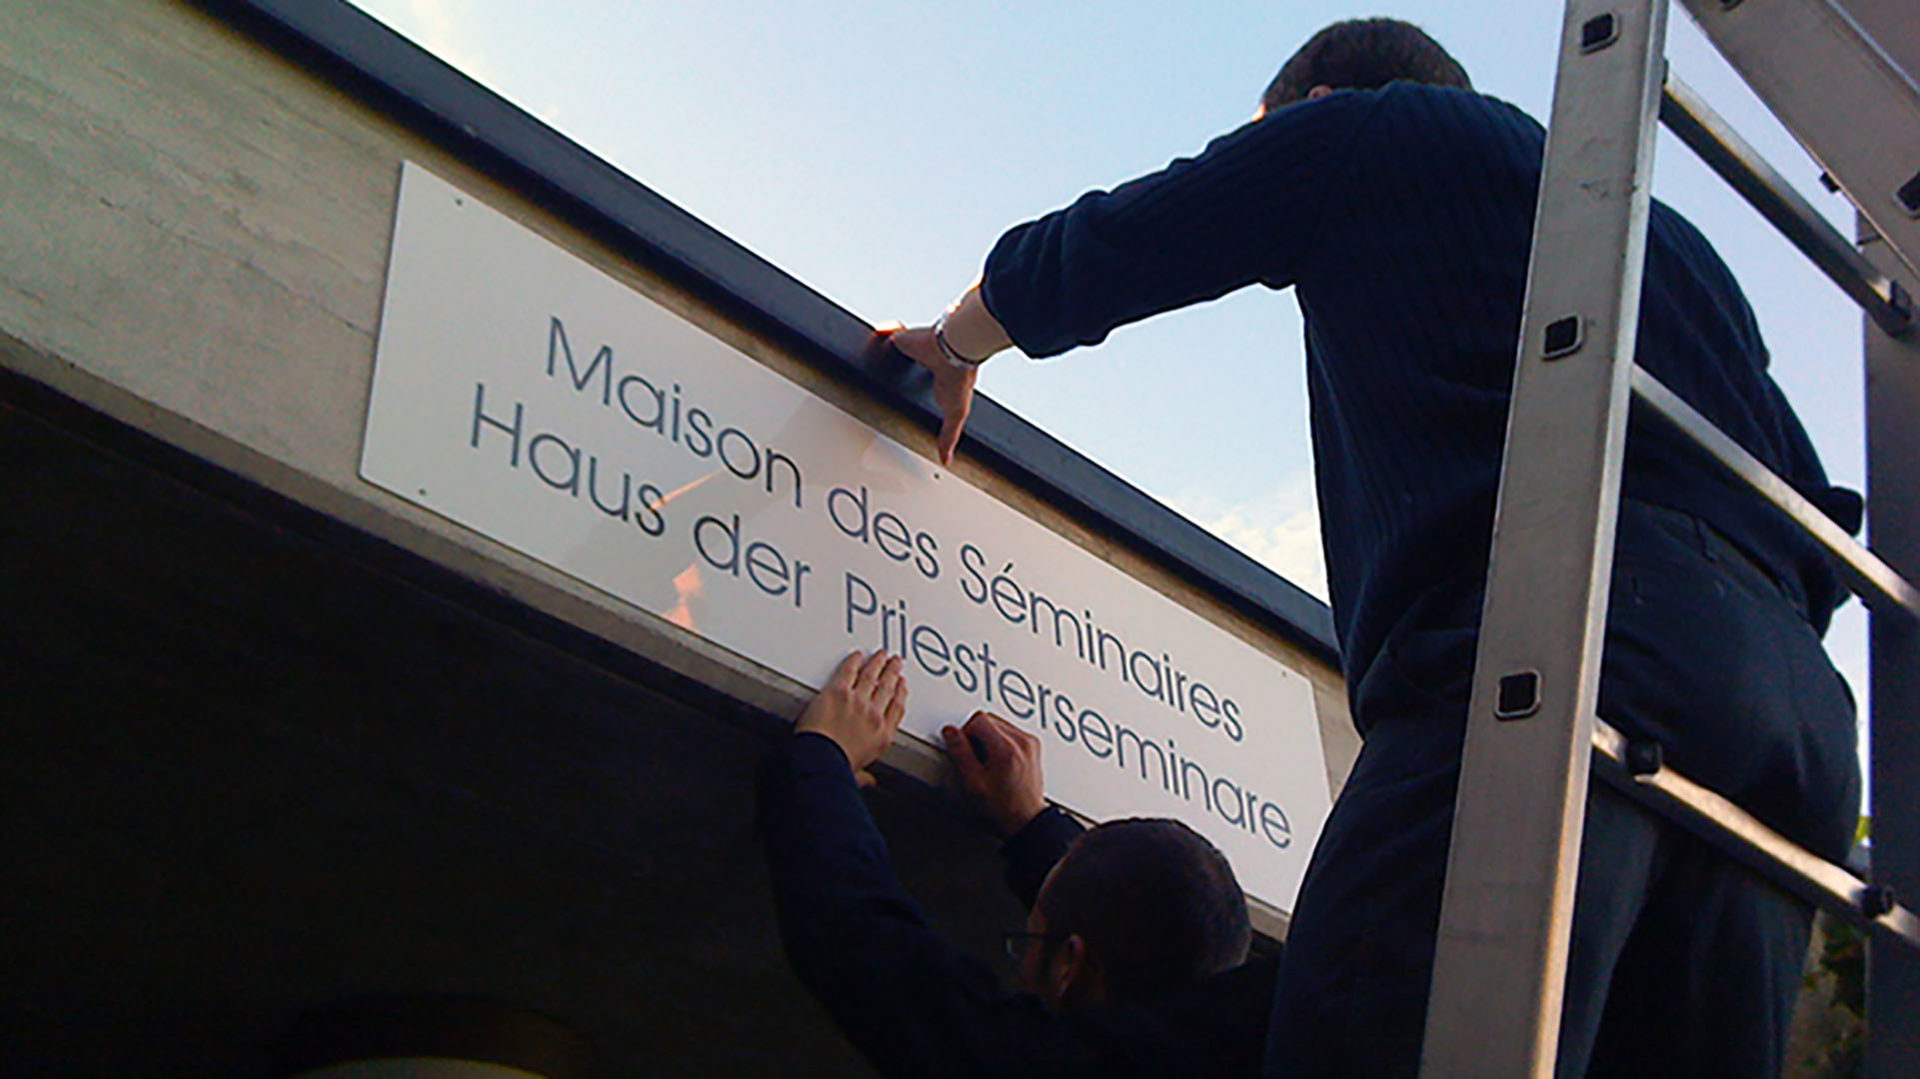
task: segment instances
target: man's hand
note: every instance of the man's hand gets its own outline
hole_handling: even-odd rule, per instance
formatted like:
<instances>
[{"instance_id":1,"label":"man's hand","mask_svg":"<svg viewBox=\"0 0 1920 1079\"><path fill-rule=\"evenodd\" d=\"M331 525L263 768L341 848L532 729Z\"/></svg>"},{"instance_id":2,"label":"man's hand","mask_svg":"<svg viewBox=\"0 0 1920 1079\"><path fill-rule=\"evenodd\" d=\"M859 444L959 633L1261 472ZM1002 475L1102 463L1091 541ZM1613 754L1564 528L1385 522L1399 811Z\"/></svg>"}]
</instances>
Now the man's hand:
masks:
<instances>
[{"instance_id":1,"label":"man's hand","mask_svg":"<svg viewBox=\"0 0 1920 1079\"><path fill-rule=\"evenodd\" d=\"M902 658L880 650L869 656L856 650L843 659L827 684L806 707L796 724L796 731L819 733L835 741L846 755L861 787L871 787L875 781L868 769L887 750L903 718L908 694L907 684L901 672Z\"/></svg>"},{"instance_id":2,"label":"man's hand","mask_svg":"<svg viewBox=\"0 0 1920 1079\"><path fill-rule=\"evenodd\" d=\"M929 371L933 377L933 395L944 416L938 440L938 453L942 464L950 466L970 410L979 369L953 364L942 355L934 339L932 326L891 330L888 341L899 351Z\"/></svg>"},{"instance_id":3,"label":"man's hand","mask_svg":"<svg viewBox=\"0 0 1920 1079\"><path fill-rule=\"evenodd\" d=\"M941 731L946 750L954 763L963 787L981 806L1003 836L1012 836L1047 807L1041 764L1040 739L993 714L977 711L962 728L947 726Z\"/></svg>"}]
</instances>

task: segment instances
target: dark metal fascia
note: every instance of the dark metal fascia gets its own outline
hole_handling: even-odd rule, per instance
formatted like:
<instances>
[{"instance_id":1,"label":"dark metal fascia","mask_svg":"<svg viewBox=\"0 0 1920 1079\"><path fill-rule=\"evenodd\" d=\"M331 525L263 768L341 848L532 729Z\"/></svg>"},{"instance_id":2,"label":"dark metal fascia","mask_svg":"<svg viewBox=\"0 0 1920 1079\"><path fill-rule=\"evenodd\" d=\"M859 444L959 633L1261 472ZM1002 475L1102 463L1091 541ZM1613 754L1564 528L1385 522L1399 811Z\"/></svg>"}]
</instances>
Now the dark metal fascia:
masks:
<instances>
[{"instance_id":1,"label":"dark metal fascia","mask_svg":"<svg viewBox=\"0 0 1920 1079\"><path fill-rule=\"evenodd\" d=\"M395 114L429 137L532 199L840 380L854 383L930 427L939 426L926 375L877 341L867 323L343 0L194 0L201 7L377 107ZM1330 610L1325 604L984 395L977 399L967 427L966 449L1047 502L1096 526L1331 663L1339 660Z\"/></svg>"}]
</instances>

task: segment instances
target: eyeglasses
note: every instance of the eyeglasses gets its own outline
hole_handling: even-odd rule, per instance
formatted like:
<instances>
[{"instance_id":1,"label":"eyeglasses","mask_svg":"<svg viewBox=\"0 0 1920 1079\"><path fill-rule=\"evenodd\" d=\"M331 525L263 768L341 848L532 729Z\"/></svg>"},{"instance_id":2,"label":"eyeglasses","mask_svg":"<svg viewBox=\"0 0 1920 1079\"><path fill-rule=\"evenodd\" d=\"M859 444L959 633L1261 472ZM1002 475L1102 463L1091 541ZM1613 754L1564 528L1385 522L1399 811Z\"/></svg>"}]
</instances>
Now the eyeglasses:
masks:
<instances>
[{"instance_id":1,"label":"eyeglasses","mask_svg":"<svg viewBox=\"0 0 1920 1079\"><path fill-rule=\"evenodd\" d=\"M1036 944L1060 940L1064 934L1026 931L1007 931L1002 934L1005 953L1010 959L1021 963Z\"/></svg>"}]
</instances>

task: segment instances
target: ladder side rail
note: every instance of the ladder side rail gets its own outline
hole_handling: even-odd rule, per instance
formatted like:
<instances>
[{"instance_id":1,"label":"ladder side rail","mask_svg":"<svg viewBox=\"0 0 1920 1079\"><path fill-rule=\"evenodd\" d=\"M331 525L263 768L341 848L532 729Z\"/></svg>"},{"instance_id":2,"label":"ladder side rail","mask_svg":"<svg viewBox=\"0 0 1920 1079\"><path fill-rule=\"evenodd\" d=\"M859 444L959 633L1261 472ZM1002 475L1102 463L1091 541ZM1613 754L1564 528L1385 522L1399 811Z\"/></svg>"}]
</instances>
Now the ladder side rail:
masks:
<instances>
[{"instance_id":1,"label":"ladder side rail","mask_svg":"<svg viewBox=\"0 0 1920 1079\"><path fill-rule=\"evenodd\" d=\"M1715 47L1888 242L1905 269L1894 276L1920 278L1920 85L1834 0L1734 0L1683 0L1690 14Z\"/></svg>"},{"instance_id":2,"label":"ladder side rail","mask_svg":"<svg viewBox=\"0 0 1920 1079\"><path fill-rule=\"evenodd\" d=\"M1650 373L1636 364L1631 374L1633 394L1692 441L1703 452L1766 499L1837 558L1846 585L1873 610L1920 625L1920 589L1889 566L1870 549L1846 533L1833 520Z\"/></svg>"},{"instance_id":3,"label":"ladder side rail","mask_svg":"<svg viewBox=\"0 0 1920 1079\"><path fill-rule=\"evenodd\" d=\"M1548 1077L1556 1059L1596 705L1646 239L1656 116L1664 72L1666 0L1568 0L1534 230L1489 569L1445 883L1421 1069L1422 1076Z\"/></svg>"},{"instance_id":4,"label":"ladder side rail","mask_svg":"<svg viewBox=\"0 0 1920 1079\"><path fill-rule=\"evenodd\" d=\"M1874 611L1870 623L1872 818L1873 882L1913 901L1920 893L1920 769L1920 626ZM1880 556L1910 578L1920 574L1920 335L1888 336L1869 320L1863 320L1866 353L1868 533ZM1920 1074L1920 956L1874 939L1868 946L1868 1074L1878 1079L1907 1079ZM1863 246L1868 257L1894 273L1899 262L1885 244L1870 235Z\"/></svg>"},{"instance_id":5,"label":"ladder side rail","mask_svg":"<svg viewBox=\"0 0 1920 1079\"><path fill-rule=\"evenodd\" d=\"M1827 862L1777 833L1732 802L1663 765L1660 758L1601 719L1596 722L1594 769L1602 780L1651 811L1685 829L1764 876L1788 892L1906 948L1920 952L1920 915L1898 903L1888 891L1871 885L1842 866Z\"/></svg>"},{"instance_id":6,"label":"ladder side rail","mask_svg":"<svg viewBox=\"0 0 1920 1079\"><path fill-rule=\"evenodd\" d=\"M1906 332L1913 324L1912 300L1896 281L1866 259L1847 238L1824 217L1687 84L1669 72L1661 108L1661 121L1690 149L1891 335Z\"/></svg>"},{"instance_id":7,"label":"ladder side rail","mask_svg":"<svg viewBox=\"0 0 1920 1079\"><path fill-rule=\"evenodd\" d=\"M1910 73L1920 73L1920 22L1913 18L1912 0L1842 0L1847 14L1888 56L1890 60Z\"/></svg>"}]
</instances>

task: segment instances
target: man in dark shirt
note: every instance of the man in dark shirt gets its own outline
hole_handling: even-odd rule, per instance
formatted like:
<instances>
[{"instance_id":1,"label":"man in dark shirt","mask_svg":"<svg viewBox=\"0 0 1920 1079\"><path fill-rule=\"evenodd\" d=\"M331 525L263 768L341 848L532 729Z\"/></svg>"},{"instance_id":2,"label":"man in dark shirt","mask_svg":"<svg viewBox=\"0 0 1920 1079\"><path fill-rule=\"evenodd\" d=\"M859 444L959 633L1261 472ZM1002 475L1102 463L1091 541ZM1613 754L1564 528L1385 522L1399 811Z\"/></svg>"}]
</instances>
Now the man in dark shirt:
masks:
<instances>
[{"instance_id":1,"label":"man in dark shirt","mask_svg":"<svg viewBox=\"0 0 1920 1079\"><path fill-rule=\"evenodd\" d=\"M981 281L932 326L895 332L895 346L933 372L944 458L958 445L979 361L1011 343L1038 357L1101 341L1115 326L1253 284L1294 288L1305 318L1316 474L1334 617L1362 753L1328 820L1295 908L1266 1067L1270 1076L1411 1075L1417 1068L1543 147L1541 126L1512 106L1472 92L1464 70L1418 29L1392 20L1362 20L1322 30L1280 71L1255 122L1217 139L1201 154L1008 231L992 249ZM1692 454L1676 434L1637 417L1631 421L1599 711L1632 737L1658 739L1669 762L1825 857L1844 855L1856 818L1859 783L1850 695L1818 643L1841 592L1826 556L1751 494ZM1561 1044L1561 1074L1777 1075L1811 911L1601 787L1590 801ZM1767 372L1768 356L1740 288L1704 238L1668 206L1652 205L1637 361L1849 528L1858 526L1858 502L1829 486L1808 438Z\"/></svg>"},{"instance_id":2,"label":"man in dark shirt","mask_svg":"<svg viewBox=\"0 0 1920 1079\"><path fill-rule=\"evenodd\" d=\"M1023 946L1019 993L1006 989L990 967L941 939L901 886L858 791L868 768L883 753L904 713L905 689L897 656L852 654L761 770L758 812L791 965L862 1054L890 1076L1249 1076L1258 1074L1276 973L1272 960L1242 965L1249 943L1244 899L1220 853L1177 821L1129 820L1087 830L1044 800L1037 739L984 712L944 734L962 782L1004 834L1008 881L1031 910L1026 931L1008 939Z\"/></svg>"}]
</instances>

